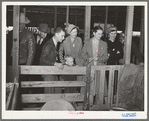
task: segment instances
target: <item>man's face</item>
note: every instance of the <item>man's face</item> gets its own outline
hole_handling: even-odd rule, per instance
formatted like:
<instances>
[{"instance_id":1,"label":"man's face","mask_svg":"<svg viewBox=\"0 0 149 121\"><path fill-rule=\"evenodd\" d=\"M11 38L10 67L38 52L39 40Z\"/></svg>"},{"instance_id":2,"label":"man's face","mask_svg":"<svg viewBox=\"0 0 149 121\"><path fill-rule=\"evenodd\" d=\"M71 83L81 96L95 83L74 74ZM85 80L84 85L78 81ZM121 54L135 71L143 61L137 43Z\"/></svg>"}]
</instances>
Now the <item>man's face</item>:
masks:
<instances>
[{"instance_id":1,"label":"man's face","mask_svg":"<svg viewBox=\"0 0 149 121\"><path fill-rule=\"evenodd\" d=\"M24 29L25 25L24 23L20 23L19 25L20 29L19 27L20 31L22 31Z\"/></svg>"},{"instance_id":2,"label":"man's face","mask_svg":"<svg viewBox=\"0 0 149 121\"><path fill-rule=\"evenodd\" d=\"M68 66L72 66L74 64L73 59L72 57L68 57L70 58L65 58L66 62L66 63Z\"/></svg>"},{"instance_id":3,"label":"man's face","mask_svg":"<svg viewBox=\"0 0 149 121\"><path fill-rule=\"evenodd\" d=\"M46 39L47 33L43 32L40 32L39 36L44 39L45 37Z\"/></svg>"},{"instance_id":4,"label":"man's face","mask_svg":"<svg viewBox=\"0 0 149 121\"><path fill-rule=\"evenodd\" d=\"M56 37L58 41L58 42L62 42L63 41L65 36L65 32L64 31L60 31L62 32L56 33Z\"/></svg>"},{"instance_id":5,"label":"man's face","mask_svg":"<svg viewBox=\"0 0 149 121\"><path fill-rule=\"evenodd\" d=\"M117 35L117 31L113 31L109 33L109 37L111 40L115 40L115 39Z\"/></svg>"},{"instance_id":6,"label":"man's face","mask_svg":"<svg viewBox=\"0 0 149 121\"><path fill-rule=\"evenodd\" d=\"M93 33L95 38L98 40L100 40L103 35L103 31L101 30L97 30L96 34L95 32Z\"/></svg>"},{"instance_id":7,"label":"man's face","mask_svg":"<svg viewBox=\"0 0 149 121\"><path fill-rule=\"evenodd\" d=\"M70 32L70 36L73 38L76 38L77 34L78 33L76 28L74 29Z\"/></svg>"}]
</instances>

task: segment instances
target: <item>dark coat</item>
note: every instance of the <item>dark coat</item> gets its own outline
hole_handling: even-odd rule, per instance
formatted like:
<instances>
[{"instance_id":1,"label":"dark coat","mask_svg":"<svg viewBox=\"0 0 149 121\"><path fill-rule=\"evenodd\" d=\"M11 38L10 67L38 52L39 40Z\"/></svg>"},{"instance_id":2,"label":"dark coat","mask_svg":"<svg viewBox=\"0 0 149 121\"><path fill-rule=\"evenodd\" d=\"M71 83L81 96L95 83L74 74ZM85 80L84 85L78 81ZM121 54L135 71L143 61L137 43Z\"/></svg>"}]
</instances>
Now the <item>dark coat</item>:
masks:
<instances>
[{"instance_id":1,"label":"dark coat","mask_svg":"<svg viewBox=\"0 0 149 121\"><path fill-rule=\"evenodd\" d=\"M106 41L108 46L108 54L110 55L108 61L107 60L107 65L117 65L119 60L122 58L123 58L123 49L122 45L117 39L113 42L111 42L111 41L107 39Z\"/></svg>"},{"instance_id":2,"label":"dark coat","mask_svg":"<svg viewBox=\"0 0 149 121\"><path fill-rule=\"evenodd\" d=\"M35 39L33 33L28 30L24 29L21 33L20 31L19 39L20 37L19 41L20 39L20 45L19 60L19 64L31 65L33 61L35 52Z\"/></svg>"},{"instance_id":3,"label":"dark coat","mask_svg":"<svg viewBox=\"0 0 149 121\"><path fill-rule=\"evenodd\" d=\"M38 34L34 34L35 39L36 43L36 50L34 59L33 64L34 65L39 65L40 58L42 51L42 49L45 43L49 40L48 36L44 39L43 40L41 44L39 46L37 43L37 38Z\"/></svg>"},{"instance_id":4,"label":"dark coat","mask_svg":"<svg viewBox=\"0 0 149 121\"><path fill-rule=\"evenodd\" d=\"M58 55L57 56L58 53L52 38L46 42L43 47L41 56L40 57L40 64L42 65L46 65L53 66L54 64L57 60L56 59Z\"/></svg>"}]
</instances>

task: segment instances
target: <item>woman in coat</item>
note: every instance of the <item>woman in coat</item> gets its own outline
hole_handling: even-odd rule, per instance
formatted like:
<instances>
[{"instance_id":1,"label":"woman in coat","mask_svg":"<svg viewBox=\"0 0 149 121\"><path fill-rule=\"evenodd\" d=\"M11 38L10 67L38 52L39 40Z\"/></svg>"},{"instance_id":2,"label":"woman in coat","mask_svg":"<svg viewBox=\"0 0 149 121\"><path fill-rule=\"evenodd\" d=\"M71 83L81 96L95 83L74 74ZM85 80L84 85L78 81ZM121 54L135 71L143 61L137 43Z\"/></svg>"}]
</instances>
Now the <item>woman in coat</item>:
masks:
<instances>
[{"instance_id":1,"label":"woman in coat","mask_svg":"<svg viewBox=\"0 0 149 121\"><path fill-rule=\"evenodd\" d=\"M107 43L101 40L101 39L103 35L103 29L99 26L97 26L93 28L93 37L91 39L85 40L85 42L84 46L82 50L82 57L84 61L84 65L102 65L106 64L107 60L108 60ZM90 99L94 100L93 99L93 95L94 97L96 93L96 81L95 83L94 77L90 80L94 80L90 85L90 88L95 90L93 91L90 90ZM106 84L107 82L105 78L105 86L104 90L105 88L104 94L105 92L105 96L107 96L107 88Z\"/></svg>"},{"instance_id":2,"label":"woman in coat","mask_svg":"<svg viewBox=\"0 0 149 121\"><path fill-rule=\"evenodd\" d=\"M69 24L67 28L67 33L68 35L60 46L59 51L59 58L61 63L64 64L65 64L65 59L64 59L66 55L69 56L70 56L74 58L74 64L80 66L81 66L84 64L80 62L83 62L80 59L80 57L82 49L82 39L76 35L78 35L79 28L76 26L72 24ZM77 76L77 81L82 81L83 79L83 77L81 76Z\"/></svg>"}]
</instances>

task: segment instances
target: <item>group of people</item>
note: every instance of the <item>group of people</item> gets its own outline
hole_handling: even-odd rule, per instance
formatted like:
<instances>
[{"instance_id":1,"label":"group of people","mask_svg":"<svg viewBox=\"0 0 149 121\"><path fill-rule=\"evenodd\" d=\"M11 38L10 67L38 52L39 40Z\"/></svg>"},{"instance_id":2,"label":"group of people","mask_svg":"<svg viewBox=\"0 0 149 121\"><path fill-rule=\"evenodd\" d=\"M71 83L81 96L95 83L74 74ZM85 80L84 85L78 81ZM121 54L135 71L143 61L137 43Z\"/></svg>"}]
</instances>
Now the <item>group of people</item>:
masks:
<instances>
[{"instance_id":1,"label":"group of people","mask_svg":"<svg viewBox=\"0 0 149 121\"><path fill-rule=\"evenodd\" d=\"M22 65L34 65L55 66L59 68L59 69L63 69L64 65L73 66L101 65L114 65L118 64L119 60L123 58L123 47L120 41L117 40L117 28L113 26L111 26L108 30L108 35L106 41L102 40L104 30L99 26L95 26L93 29L93 35L94 36L89 39L84 41L84 46L82 40L78 35L79 31L79 27L76 26L72 24L70 24L66 27L66 31L60 27L57 27L54 32L53 36L49 38L48 34L49 32L49 28L47 23L40 23L39 28L40 34L34 34L30 31L26 29L25 30L25 25L29 23L30 22L23 12L20 15L20 30L19 39L20 43L19 60L19 64ZM42 79L45 81L57 81L58 77L54 75L42 75ZM73 78L74 80L81 81L83 80L82 76L76 76L74 79L72 75L70 78L62 75L62 79L65 81L69 80ZM45 88L44 91L46 93L53 93L52 88ZM55 88L54 92L57 93L61 92L61 88ZM82 92L83 94L84 90L82 87ZM68 88L67 92L71 91ZM66 34L68 36L65 38Z\"/></svg>"}]
</instances>

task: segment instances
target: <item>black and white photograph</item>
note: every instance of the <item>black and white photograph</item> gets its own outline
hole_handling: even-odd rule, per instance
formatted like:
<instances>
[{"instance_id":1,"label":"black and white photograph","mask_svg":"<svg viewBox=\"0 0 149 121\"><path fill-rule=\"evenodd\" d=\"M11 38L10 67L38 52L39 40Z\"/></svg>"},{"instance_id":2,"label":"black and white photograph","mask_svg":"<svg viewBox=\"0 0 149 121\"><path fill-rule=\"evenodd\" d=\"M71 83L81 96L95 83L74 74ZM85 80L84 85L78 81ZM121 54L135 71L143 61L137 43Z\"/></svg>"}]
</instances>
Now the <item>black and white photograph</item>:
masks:
<instances>
[{"instance_id":1,"label":"black and white photograph","mask_svg":"<svg viewBox=\"0 0 149 121\"><path fill-rule=\"evenodd\" d=\"M60 2L27 2L2 2L2 76L2 119L147 119L147 75L148 77L147 70L148 65L147 58L148 23L147 19L148 13L147 2L99 2L68 2L64 1Z\"/></svg>"}]
</instances>

